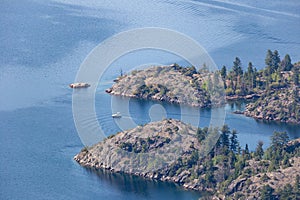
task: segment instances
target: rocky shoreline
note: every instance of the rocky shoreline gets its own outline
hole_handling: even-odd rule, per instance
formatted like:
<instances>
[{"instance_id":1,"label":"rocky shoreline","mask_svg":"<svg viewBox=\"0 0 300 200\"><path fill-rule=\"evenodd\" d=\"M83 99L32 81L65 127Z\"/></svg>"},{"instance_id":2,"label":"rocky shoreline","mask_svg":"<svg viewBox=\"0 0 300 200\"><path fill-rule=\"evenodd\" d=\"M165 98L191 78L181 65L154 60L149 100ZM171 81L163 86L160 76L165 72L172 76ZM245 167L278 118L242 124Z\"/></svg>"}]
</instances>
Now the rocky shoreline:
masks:
<instances>
[{"instance_id":1,"label":"rocky shoreline","mask_svg":"<svg viewBox=\"0 0 300 200\"><path fill-rule=\"evenodd\" d=\"M87 147L81 150L73 159L81 165L88 168L110 170L111 172L120 173L120 172L156 180L173 182L183 186L184 188L198 191L209 190L201 186L198 179L188 180L191 175L190 170L184 170L177 174L171 174L170 171L176 165L175 162L177 159L184 160L188 160L196 149L200 149L201 145L196 135L197 129L180 121L172 119L166 119L166 120L151 123L144 126L140 126L131 130L122 132L108 138L92 147Z\"/></svg>"},{"instance_id":2,"label":"rocky shoreline","mask_svg":"<svg viewBox=\"0 0 300 200\"><path fill-rule=\"evenodd\" d=\"M256 101L252 103L247 104L244 114L249 117L259 120L273 121L285 123L296 124L300 124L300 102L299 98L300 94L300 90L298 86L293 88L284 88L280 90L273 90L268 93L264 95Z\"/></svg>"},{"instance_id":3,"label":"rocky shoreline","mask_svg":"<svg viewBox=\"0 0 300 200\"><path fill-rule=\"evenodd\" d=\"M259 93L254 93L256 94L246 95L241 96L239 95L228 95L224 98L229 101L245 100L251 100L260 98L263 95Z\"/></svg>"},{"instance_id":4,"label":"rocky shoreline","mask_svg":"<svg viewBox=\"0 0 300 200\"><path fill-rule=\"evenodd\" d=\"M208 73L202 74L197 72L194 67L181 67L175 64L168 66L156 66L141 70L136 70L127 75L121 76L114 80L115 84L110 88L106 89L106 92L112 95L123 96L131 98L136 98L148 100L160 101L203 108L209 107L222 104L225 100L224 92L223 94L222 89L223 87L221 79L217 84L209 83L212 74ZM215 87L211 91L207 89L207 83Z\"/></svg>"},{"instance_id":5,"label":"rocky shoreline","mask_svg":"<svg viewBox=\"0 0 300 200\"><path fill-rule=\"evenodd\" d=\"M186 178L191 175L191 173L187 171L182 172L182 173L177 176L172 177L163 174L166 173L170 170L169 169L165 169L161 170L158 172L128 172L130 171L125 172L114 168L115 167L105 165L97 164L94 163L92 158L89 158L92 156L87 154L89 153L79 153L81 154L77 154L74 158L74 160L78 162L81 166L94 169L101 169L108 170L114 173L125 173L131 175L142 177L151 180L157 180L161 181L172 182L177 184L180 185L186 189L198 191L204 191L208 192L210 191L205 188L200 186L197 180L188 183L184 181Z\"/></svg>"},{"instance_id":6,"label":"rocky shoreline","mask_svg":"<svg viewBox=\"0 0 300 200\"><path fill-rule=\"evenodd\" d=\"M106 89L105 92L112 95L125 97L132 98L147 100L157 101L162 102L167 102L173 104L185 105L193 107L209 108L212 105L209 103L205 104L199 103L191 103L189 104L177 98L172 97L165 95L157 95L149 97L150 96L142 95L136 95L124 93L114 91L110 88L108 89Z\"/></svg>"},{"instance_id":7,"label":"rocky shoreline","mask_svg":"<svg viewBox=\"0 0 300 200\"><path fill-rule=\"evenodd\" d=\"M247 152L247 148L242 150L243 153L236 153L224 143L225 134L234 134L234 131L231 132L227 126L220 129L221 133L219 140L219 147L209 150L212 151L203 157L199 156L205 145L204 138L213 133L206 128L200 129L184 123L178 120L170 119L166 119L161 121L139 126L133 129L117 133L98 143L91 147L84 147L74 158L81 166L94 169L104 169L116 173L123 173L143 177L148 179L173 182L189 190L204 191L215 196L206 197L212 199L238 199L247 197L247 199L256 199L261 196L263 188L268 185L275 191L274 195L282 195L280 189L289 183L294 184L297 177L300 173L300 139L289 141L281 145L277 151L281 151L280 155L285 155L284 158L279 158L277 167L272 168L273 158L269 159L263 159L262 154L253 153ZM272 137L284 138L284 133L278 133ZM274 154L272 149L276 146L271 146L267 151L271 152L265 156ZM238 147L238 143L230 142L231 147L234 143ZM236 160L231 164L230 158ZM224 178L226 171L228 178Z\"/></svg>"},{"instance_id":8,"label":"rocky shoreline","mask_svg":"<svg viewBox=\"0 0 300 200\"><path fill-rule=\"evenodd\" d=\"M226 90L226 96L224 93L224 86L222 82L226 83L226 87L230 87L231 84L236 83L228 80L224 81L220 80L218 73L202 72L197 72L194 67L181 67L178 65L174 64L169 66L158 66L152 67L142 70L134 70L131 74L118 77L112 87L107 89L106 92L112 95L165 102L195 107L206 108L223 105L227 101L238 101L242 100L251 102L247 104L245 111L235 111L236 114L243 114L258 120L275 121L283 123L300 124L300 98L299 86L289 79L298 71L292 72L281 72L282 80L284 84L280 83L279 85L274 84L270 89L262 88L256 88L246 93L231 93ZM257 80L261 84L266 84L264 81L263 72L257 72L257 76L261 77ZM295 65L295 69L300 67Z\"/></svg>"},{"instance_id":9,"label":"rocky shoreline","mask_svg":"<svg viewBox=\"0 0 300 200\"><path fill-rule=\"evenodd\" d=\"M115 173L125 173L155 180L174 182L187 189L207 192L215 195L208 199L256 199L268 194L271 198L278 199L287 195L300 198L300 139L287 143L288 137L285 132L275 132L271 139L273 144L264 152L260 143L254 152L249 152L248 145L243 150L236 139L236 130L230 131L228 126L219 127L215 129L197 128L174 119L166 119L159 122L154 122L112 135L106 139L91 147L86 147L73 158L81 165L88 168L109 170ZM260 120L273 121L296 124L300 124L300 91L297 79L300 65L296 64L287 71L271 66L259 71L249 66L248 71L244 73L239 62L236 62L234 68L227 74L224 66L220 72L222 78L220 80L218 72L198 71L193 67L181 67L176 64L168 66L157 66L142 70L136 70L127 75L123 75L114 80L115 84L105 91L112 95L123 96L148 100L163 101L171 103L188 105L202 108L222 105L227 101L251 100L246 106L246 111L236 110L234 114L240 114ZM217 145L202 142L210 135L218 135ZM203 157L198 155L208 144L215 146ZM291 187L291 183L298 186L293 190L289 189L291 194L285 194L285 190ZM226 87L226 96L223 91Z\"/></svg>"}]
</instances>

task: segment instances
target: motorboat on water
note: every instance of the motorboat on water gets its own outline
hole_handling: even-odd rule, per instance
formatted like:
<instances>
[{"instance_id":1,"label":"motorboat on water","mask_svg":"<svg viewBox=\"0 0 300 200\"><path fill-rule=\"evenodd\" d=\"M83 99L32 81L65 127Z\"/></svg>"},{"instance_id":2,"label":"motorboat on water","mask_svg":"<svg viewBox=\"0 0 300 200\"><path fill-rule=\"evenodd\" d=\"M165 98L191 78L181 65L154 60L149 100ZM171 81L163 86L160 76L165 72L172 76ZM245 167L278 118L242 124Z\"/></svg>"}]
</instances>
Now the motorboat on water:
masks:
<instances>
[{"instance_id":1,"label":"motorboat on water","mask_svg":"<svg viewBox=\"0 0 300 200\"><path fill-rule=\"evenodd\" d=\"M111 117L116 118L121 118L122 117L120 112L118 112L111 115L113 116Z\"/></svg>"},{"instance_id":2,"label":"motorboat on water","mask_svg":"<svg viewBox=\"0 0 300 200\"><path fill-rule=\"evenodd\" d=\"M82 82L80 83L73 83L68 86L71 88L85 88L90 87L90 84Z\"/></svg>"}]
</instances>

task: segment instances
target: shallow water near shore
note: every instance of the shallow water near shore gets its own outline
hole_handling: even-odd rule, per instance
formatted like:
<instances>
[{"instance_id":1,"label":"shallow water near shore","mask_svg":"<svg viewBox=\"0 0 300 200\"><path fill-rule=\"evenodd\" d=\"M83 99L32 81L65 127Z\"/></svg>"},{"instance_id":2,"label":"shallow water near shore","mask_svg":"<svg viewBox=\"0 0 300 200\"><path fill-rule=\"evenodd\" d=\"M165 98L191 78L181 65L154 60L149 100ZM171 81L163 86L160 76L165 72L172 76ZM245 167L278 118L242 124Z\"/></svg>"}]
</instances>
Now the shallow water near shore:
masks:
<instances>
[{"instance_id":1,"label":"shallow water near shore","mask_svg":"<svg viewBox=\"0 0 300 200\"><path fill-rule=\"evenodd\" d=\"M46 0L37 1L33 0L16 1L3 0L0 7L0 121L0 155L1 159L0 172L0 199L127 199L131 200L142 199L175 199L182 200L197 199L202 195L196 192L187 191L171 183L156 182L126 175L84 169L73 160L73 156L80 151L83 147L74 124L72 109L72 90L67 86L74 81L78 68L90 51L103 40L121 31L137 28L153 26L173 29L188 35L205 47L218 66L226 65L230 67L235 56L242 58L244 69L250 60L258 67L263 66L266 49L278 49L281 54L289 53L294 61L300 60L299 54L300 50L299 40L300 28L299 11L300 5L298 0L283 2L279 0L272 1L272 5L242 0L237 3L233 1L181 1L155 0L151 4L147 1L88 1L58 0L54 1ZM112 84L112 80L118 76L121 67L125 71L145 63L169 64L173 62L184 62L173 56L149 51L136 58L134 55L123 60L116 62L112 69L105 74L96 92L96 110L97 118L106 135L113 134L121 130L111 116L111 96L103 91ZM235 109L243 109L243 104L228 104L224 109L226 113L225 123L239 131L238 137L242 146L248 143L250 149L254 149L259 139L268 146L273 131L287 131L291 138L300 138L300 126L261 122L241 115L231 114ZM145 101L134 99L130 101L130 116L137 125L150 122L149 109L158 102ZM162 103L168 117L179 118L181 114L179 106ZM208 109L201 109L200 114L200 125L205 127L209 122L212 112ZM95 121L91 117L84 122L93 128ZM115 101L124 101L121 97ZM87 89L82 92L91 92Z\"/></svg>"}]
</instances>

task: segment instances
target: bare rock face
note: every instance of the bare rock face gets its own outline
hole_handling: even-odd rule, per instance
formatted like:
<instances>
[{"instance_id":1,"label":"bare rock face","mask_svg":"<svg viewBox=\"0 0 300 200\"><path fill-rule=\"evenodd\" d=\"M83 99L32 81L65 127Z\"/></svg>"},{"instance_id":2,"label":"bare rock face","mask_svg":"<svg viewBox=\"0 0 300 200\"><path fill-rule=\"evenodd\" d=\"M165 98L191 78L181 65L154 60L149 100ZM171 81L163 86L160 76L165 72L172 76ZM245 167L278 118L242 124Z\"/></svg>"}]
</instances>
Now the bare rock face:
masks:
<instances>
[{"instance_id":1,"label":"bare rock face","mask_svg":"<svg viewBox=\"0 0 300 200\"><path fill-rule=\"evenodd\" d=\"M227 196L231 199L240 199L236 197L246 197L250 200L259 199L261 196L260 192L262 188L266 185L268 185L274 189L274 191L284 188L285 185L289 184L294 185L297 175L300 175L300 157L295 157L291 159L291 163L293 163L291 167L283 168L277 170L272 172L259 173L254 176L246 178L244 177L240 177L233 181L230 185L228 189L229 192Z\"/></svg>"},{"instance_id":2,"label":"bare rock face","mask_svg":"<svg viewBox=\"0 0 300 200\"><path fill-rule=\"evenodd\" d=\"M125 97L147 99L159 101L164 101L172 103L189 105L199 107L209 107L213 105L218 105L223 102L225 98L222 93L224 89L221 78L218 83L213 83L211 80L212 73L202 74L198 73L194 68L185 68L175 65L169 66L155 66L143 70L133 71L130 75L126 75L119 77L114 85L105 91L108 93L114 95L127 96ZM210 89L205 85L210 85Z\"/></svg>"},{"instance_id":3,"label":"bare rock face","mask_svg":"<svg viewBox=\"0 0 300 200\"><path fill-rule=\"evenodd\" d=\"M85 148L73 158L81 165L87 167L108 169L115 172L123 172L150 178L156 179L173 181L184 184L186 180L191 174L189 171L182 172L178 175L169 173L172 165L174 166L176 161L179 159L183 160L189 158L196 149L200 149L200 144L196 136L196 128L176 120L167 119L162 121L150 123L144 126L139 126L131 130L125 131L112 136L90 148ZM197 183L193 183L193 186L187 185L187 187L197 187Z\"/></svg>"},{"instance_id":4,"label":"bare rock face","mask_svg":"<svg viewBox=\"0 0 300 200\"><path fill-rule=\"evenodd\" d=\"M242 199L247 199L252 200L261 199L261 191L263 187L267 185L271 187L274 191L273 195L275 199L280 199L280 196L278 195L278 191L282 190L287 184L294 185L296 181L296 177L300 175L300 157L294 156L289 159L290 166L288 167L280 165L278 169L267 173L268 166L272 163L268 160L258 160L252 159L247 161L247 167L244 168L244 172L250 170L255 174L250 176L241 175L230 183L227 189L226 193L220 194L215 196L216 199L231 199L235 200ZM300 147L300 139L296 139L288 142L285 148L288 153L294 151Z\"/></svg>"},{"instance_id":5,"label":"bare rock face","mask_svg":"<svg viewBox=\"0 0 300 200\"><path fill-rule=\"evenodd\" d=\"M111 136L95 145L91 147L85 147L74 158L79 164L85 167L97 169L106 169L115 172L120 172L157 180L174 182L188 189L206 191L213 191L213 189L203 185L205 175L195 176L195 172L203 170L204 168L200 161L209 151L208 149L214 145L212 140L219 136L217 131L209 133L212 136L207 136L208 140L198 138L197 133L198 129L190 125L184 123L178 120L170 119L166 119L158 122L152 122L143 126L139 126L133 129L121 132Z\"/></svg>"},{"instance_id":6,"label":"bare rock face","mask_svg":"<svg viewBox=\"0 0 300 200\"><path fill-rule=\"evenodd\" d=\"M248 104L244 113L247 116L252 117L256 119L271 121L276 121L280 122L300 124L300 90L298 86L293 88L284 88L280 90L272 91L268 94L266 94L259 98L256 102Z\"/></svg>"}]
</instances>

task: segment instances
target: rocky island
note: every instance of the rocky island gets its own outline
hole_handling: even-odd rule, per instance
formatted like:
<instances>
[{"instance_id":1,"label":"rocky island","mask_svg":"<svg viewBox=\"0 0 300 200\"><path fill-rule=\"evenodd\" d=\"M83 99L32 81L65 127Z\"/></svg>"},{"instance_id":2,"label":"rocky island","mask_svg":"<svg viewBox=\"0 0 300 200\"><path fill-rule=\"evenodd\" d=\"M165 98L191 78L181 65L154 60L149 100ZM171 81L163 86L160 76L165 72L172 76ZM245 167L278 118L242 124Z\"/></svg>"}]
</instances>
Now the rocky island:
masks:
<instances>
[{"instance_id":1,"label":"rocky island","mask_svg":"<svg viewBox=\"0 0 300 200\"><path fill-rule=\"evenodd\" d=\"M95 169L104 169L112 171L116 173L126 173L140 176L151 179L174 182L186 188L201 191L205 191L215 196L207 196L208 199L255 199L260 198L268 195L275 199L282 199L287 195L290 197L300 197L300 167L300 139L290 141L285 132L275 132L271 139L271 145L265 152L262 147L263 143L259 142L255 151L250 153L247 144L245 148L240 147L237 137L237 132L224 125L221 129L196 128L177 120L170 119L166 119L158 122L154 122L112 135L108 138L91 147L86 147L78 154L73 158L82 166ZM219 134L214 148L204 156L201 154L205 139L210 135L215 133Z\"/></svg>"}]
</instances>

